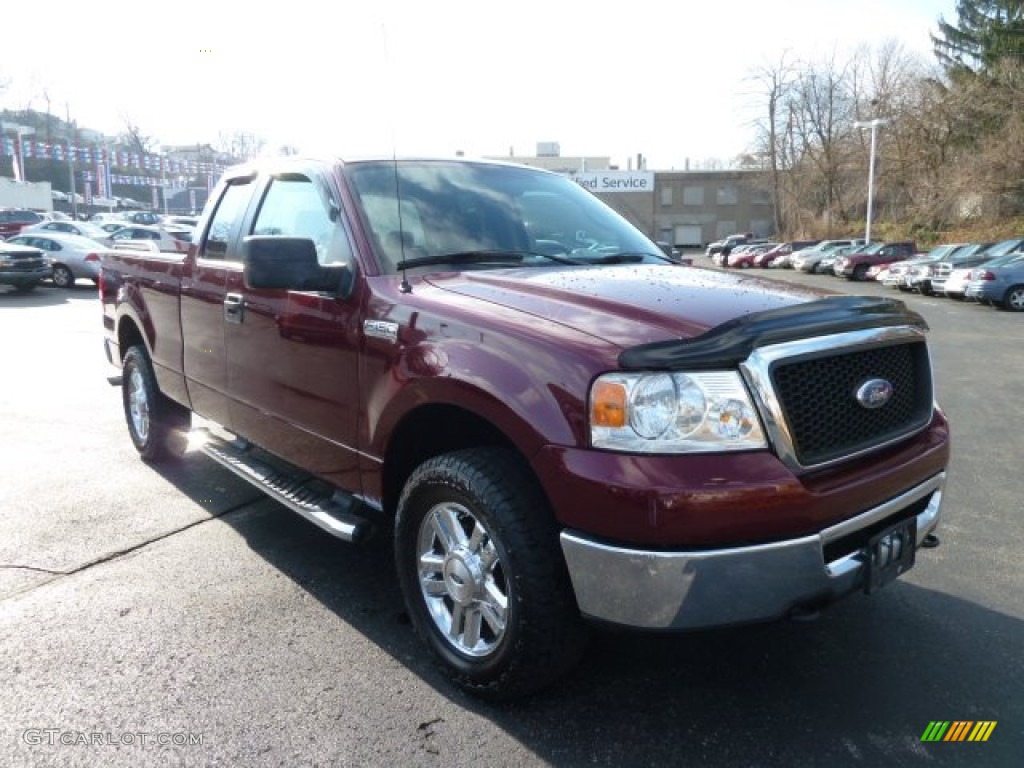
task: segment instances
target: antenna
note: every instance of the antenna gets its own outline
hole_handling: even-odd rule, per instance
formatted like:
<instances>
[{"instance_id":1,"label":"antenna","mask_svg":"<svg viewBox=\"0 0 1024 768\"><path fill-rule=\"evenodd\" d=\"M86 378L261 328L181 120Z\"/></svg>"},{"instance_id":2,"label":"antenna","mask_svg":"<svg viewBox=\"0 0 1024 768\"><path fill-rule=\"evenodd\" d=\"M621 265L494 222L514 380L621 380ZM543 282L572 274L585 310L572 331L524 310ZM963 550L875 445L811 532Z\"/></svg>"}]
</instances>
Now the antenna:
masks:
<instances>
[{"instance_id":1,"label":"antenna","mask_svg":"<svg viewBox=\"0 0 1024 768\"><path fill-rule=\"evenodd\" d=\"M405 236L402 212L401 188L397 160L396 116L394 110L394 100L389 100L391 107L389 111L391 136L392 140L392 161L395 184L397 215L399 231L399 240L402 269L402 278L399 290L403 293L411 293L412 288L407 278L405 247ZM396 92L395 85L388 49L386 24L382 23L381 28L382 33L385 70L391 83L392 92Z\"/></svg>"},{"instance_id":2,"label":"antenna","mask_svg":"<svg viewBox=\"0 0 1024 768\"><path fill-rule=\"evenodd\" d=\"M399 290L403 293L411 293L412 288L407 278L405 251L405 245L404 226L402 216L402 211L400 181L397 162L397 157L393 149L393 168L395 181L396 199L398 218L400 250L401 250L402 278Z\"/></svg>"}]
</instances>

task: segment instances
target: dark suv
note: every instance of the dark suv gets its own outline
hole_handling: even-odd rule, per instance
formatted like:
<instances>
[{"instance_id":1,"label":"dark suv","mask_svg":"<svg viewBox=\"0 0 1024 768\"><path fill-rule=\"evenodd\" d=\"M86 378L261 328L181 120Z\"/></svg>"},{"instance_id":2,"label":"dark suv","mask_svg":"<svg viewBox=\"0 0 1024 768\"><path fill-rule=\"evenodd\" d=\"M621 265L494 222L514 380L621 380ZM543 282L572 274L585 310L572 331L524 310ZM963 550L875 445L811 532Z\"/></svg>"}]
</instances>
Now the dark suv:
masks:
<instances>
[{"instance_id":1,"label":"dark suv","mask_svg":"<svg viewBox=\"0 0 1024 768\"><path fill-rule=\"evenodd\" d=\"M40 223L45 219L38 213L28 209L6 208L8 209L0 209L0 237L5 239L15 235L19 234L22 228Z\"/></svg>"},{"instance_id":2,"label":"dark suv","mask_svg":"<svg viewBox=\"0 0 1024 768\"><path fill-rule=\"evenodd\" d=\"M25 245L4 242L0 242L0 285L9 285L19 292L25 292L30 291L43 280L52 277L52 265L41 249Z\"/></svg>"}]
</instances>

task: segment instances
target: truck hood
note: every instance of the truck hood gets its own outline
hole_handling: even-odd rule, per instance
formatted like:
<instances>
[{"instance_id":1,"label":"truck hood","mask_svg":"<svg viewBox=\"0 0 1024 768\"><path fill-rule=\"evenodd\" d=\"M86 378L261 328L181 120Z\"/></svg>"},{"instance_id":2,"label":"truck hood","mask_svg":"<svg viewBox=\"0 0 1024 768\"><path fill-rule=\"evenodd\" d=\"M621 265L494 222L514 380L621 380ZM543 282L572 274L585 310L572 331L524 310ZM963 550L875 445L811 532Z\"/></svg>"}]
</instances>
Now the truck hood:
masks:
<instances>
[{"instance_id":1,"label":"truck hood","mask_svg":"<svg viewBox=\"0 0 1024 768\"><path fill-rule=\"evenodd\" d=\"M548 321L559 323L623 348L664 340L693 338L729 320L756 312L777 309L821 298L830 292L806 289L742 273L732 274L703 269L663 265L617 265L609 266L481 271L429 276L424 278L435 287L512 309Z\"/></svg>"}]
</instances>

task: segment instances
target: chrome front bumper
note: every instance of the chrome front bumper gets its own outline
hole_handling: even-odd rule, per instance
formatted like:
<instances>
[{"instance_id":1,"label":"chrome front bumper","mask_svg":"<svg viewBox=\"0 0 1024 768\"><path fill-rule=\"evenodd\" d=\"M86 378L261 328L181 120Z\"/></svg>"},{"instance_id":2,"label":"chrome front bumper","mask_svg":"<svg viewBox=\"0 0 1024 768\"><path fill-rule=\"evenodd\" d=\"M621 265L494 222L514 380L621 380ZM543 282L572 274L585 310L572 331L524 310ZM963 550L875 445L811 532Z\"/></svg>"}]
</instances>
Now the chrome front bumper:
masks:
<instances>
[{"instance_id":1,"label":"chrome front bumper","mask_svg":"<svg viewBox=\"0 0 1024 768\"><path fill-rule=\"evenodd\" d=\"M795 608L825 604L863 586L865 554L862 548L825 563L824 546L897 514L903 509L930 496L926 506L917 516L917 547L938 525L946 473L940 473L922 484L881 505L811 536L761 545L718 550L679 552L646 551L604 545L572 531L562 531L561 544L580 610L587 617L635 628L674 630L706 628L782 618Z\"/></svg>"}]
</instances>

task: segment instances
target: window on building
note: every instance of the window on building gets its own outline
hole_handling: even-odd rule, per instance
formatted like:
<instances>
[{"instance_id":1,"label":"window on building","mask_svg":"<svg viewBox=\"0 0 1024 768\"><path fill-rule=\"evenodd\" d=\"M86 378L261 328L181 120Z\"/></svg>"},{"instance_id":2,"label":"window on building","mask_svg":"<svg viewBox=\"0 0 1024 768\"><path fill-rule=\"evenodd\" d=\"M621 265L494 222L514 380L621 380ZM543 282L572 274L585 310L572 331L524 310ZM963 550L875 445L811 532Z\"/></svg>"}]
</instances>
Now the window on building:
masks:
<instances>
[{"instance_id":1,"label":"window on building","mask_svg":"<svg viewBox=\"0 0 1024 768\"><path fill-rule=\"evenodd\" d=\"M669 185L661 186L661 205L667 207L672 206L673 202L673 188Z\"/></svg>"},{"instance_id":2,"label":"window on building","mask_svg":"<svg viewBox=\"0 0 1024 768\"><path fill-rule=\"evenodd\" d=\"M735 205L738 201L737 187L731 185L721 187L716 190L716 201L718 205Z\"/></svg>"},{"instance_id":3,"label":"window on building","mask_svg":"<svg viewBox=\"0 0 1024 768\"><path fill-rule=\"evenodd\" d=\"M704 187L683 187L683 205L688 206L704 206Z\"/></svg>"}]
</instances>

